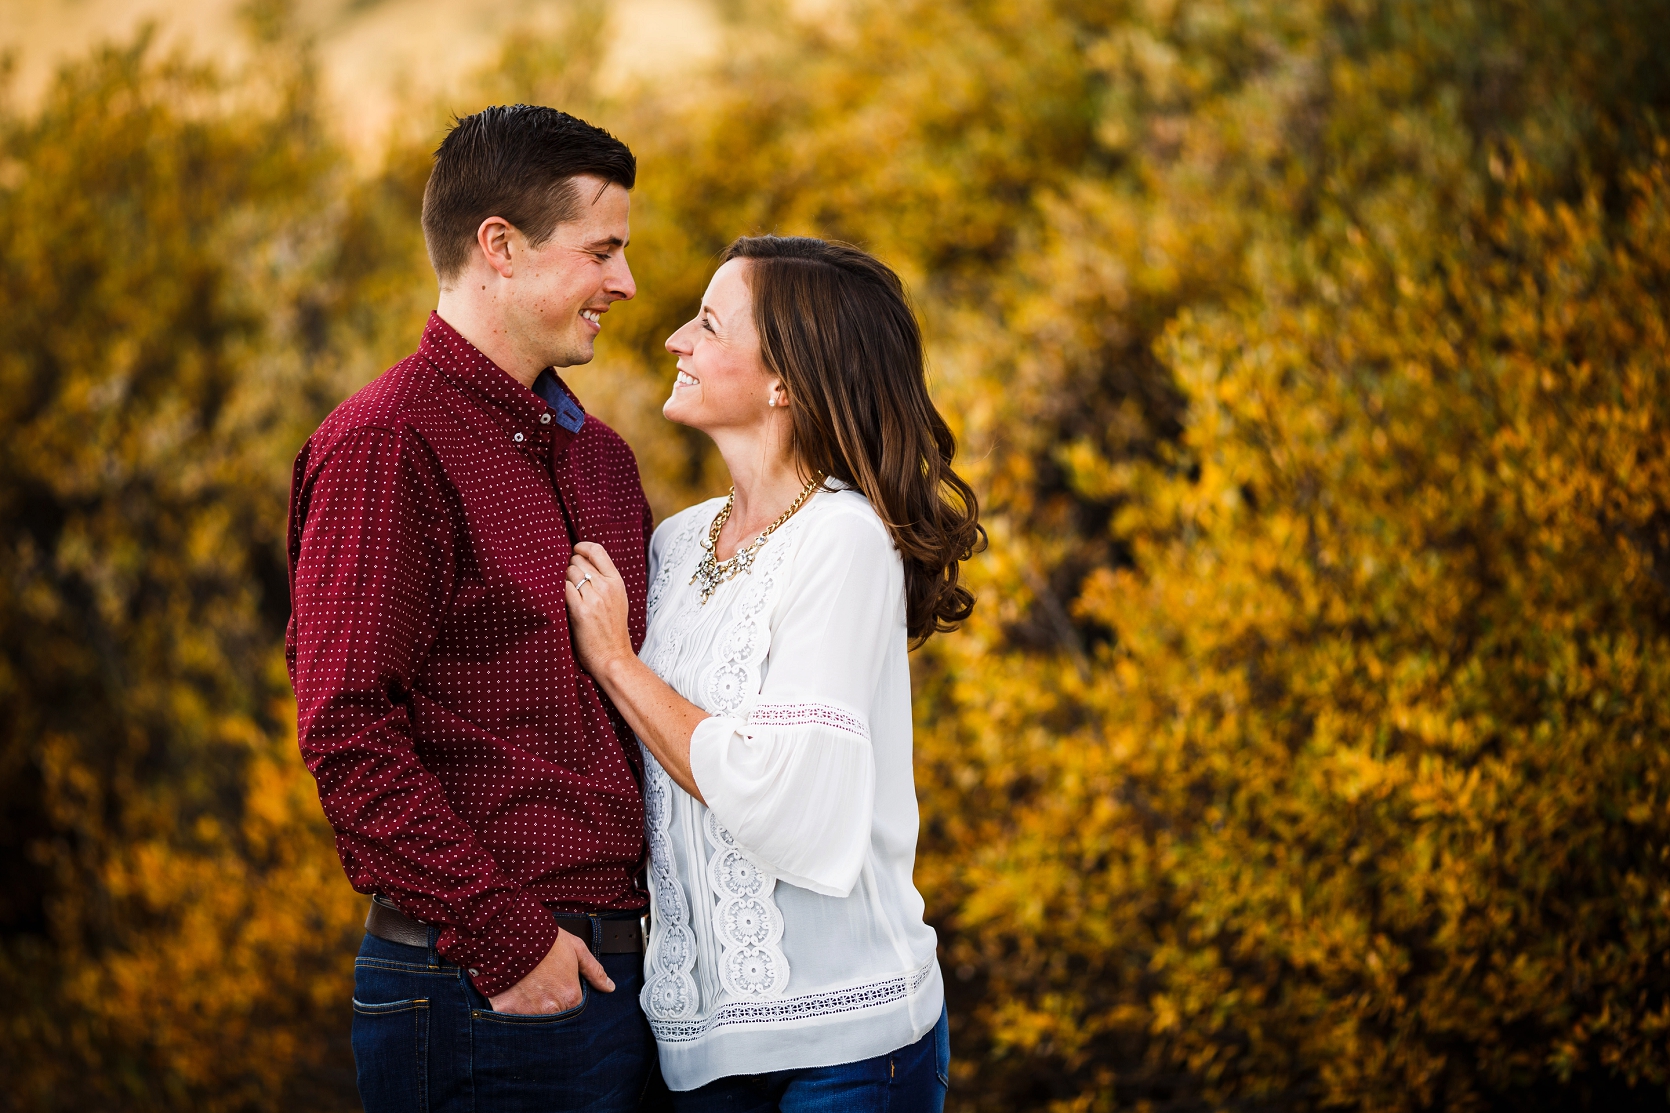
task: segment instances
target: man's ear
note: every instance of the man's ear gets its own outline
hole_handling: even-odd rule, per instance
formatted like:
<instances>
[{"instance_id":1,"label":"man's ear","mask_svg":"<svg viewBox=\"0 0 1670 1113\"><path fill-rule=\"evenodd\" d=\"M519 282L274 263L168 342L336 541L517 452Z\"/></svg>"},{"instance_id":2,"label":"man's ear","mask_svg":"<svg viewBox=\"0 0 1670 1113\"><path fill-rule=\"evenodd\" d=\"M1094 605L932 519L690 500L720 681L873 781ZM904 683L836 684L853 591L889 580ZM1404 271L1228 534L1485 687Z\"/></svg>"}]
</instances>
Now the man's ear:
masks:
<instances>
[{"instance_id":1,"label":"man's ear","mask_svg":"<svg viewBox=\"0 0 1670 1113\"><path fill-rule=\"evenodd\" d=\"M477 238L478 245L488 265L503 278L513 278L513 247L514 227L501 217L493 216L483 221L478 229Z\"/></svg>"}]
</instances>

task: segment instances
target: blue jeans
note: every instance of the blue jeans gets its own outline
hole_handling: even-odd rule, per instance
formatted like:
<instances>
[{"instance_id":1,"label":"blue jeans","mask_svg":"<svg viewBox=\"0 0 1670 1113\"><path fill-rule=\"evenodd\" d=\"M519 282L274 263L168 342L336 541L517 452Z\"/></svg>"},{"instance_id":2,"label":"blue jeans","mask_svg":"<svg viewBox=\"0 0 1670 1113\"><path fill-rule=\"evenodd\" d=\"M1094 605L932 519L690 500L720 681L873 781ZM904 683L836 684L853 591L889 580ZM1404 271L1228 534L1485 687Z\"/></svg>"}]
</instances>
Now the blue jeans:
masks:
<instances>
[{"instance_id":1,"label":"blue jeans","mask_svg":"<svg viewBox=\"0 0 1670 1113\"><path fill-rule=\"evenodd\" d=\"M431 928L429 948L401 945L366 935L355 964L352 1040L359 1092L366 1113L499 1113L636 1110L655 1065L655 1045L637 998L643 983L641 955L603 955L601 961L617 988L604 994L582 982L582 1003L566 1012L549 1016L498 1015L461 970L434 951L436 931Z\"/></svg>"},{"instance_id":2,"label":"blue jeans","mask_svg":"<svg viewBox=\"0 0 1670 1113\"><path fill-rule=\"evenodd\" d=\"M917 1042L892 1053L838 1066L787 1070L758 1075L725 1077L688 1092L674 1092L671 1096L676 1113L914 1113L942 1113L949 1075L948 1016L943 1007L941 1017L932 1031Z\"/></svg>"}]
</instances>

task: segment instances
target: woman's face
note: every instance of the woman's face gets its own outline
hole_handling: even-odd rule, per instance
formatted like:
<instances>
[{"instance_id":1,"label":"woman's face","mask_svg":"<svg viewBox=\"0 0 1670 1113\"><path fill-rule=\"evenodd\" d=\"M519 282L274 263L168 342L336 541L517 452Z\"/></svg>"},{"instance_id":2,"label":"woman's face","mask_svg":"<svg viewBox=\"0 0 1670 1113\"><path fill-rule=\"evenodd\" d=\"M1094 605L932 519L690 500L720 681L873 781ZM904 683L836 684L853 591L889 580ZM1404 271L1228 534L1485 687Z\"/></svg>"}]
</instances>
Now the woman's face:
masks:
<instances>
[{"instance_id":1,"label":"woman's face","mask_svg":"<svg viewBox=\"0 0 1670 1113\"><path fill-rule=\"evenodd\" d=\"M681 327L665 342L666 349L677 357L677 377L662 412L667 419L710 433L763 427L772 415L771 399L783 401L780 381L765 370L753 317L751 293L746 281L748 261L734 258L720 267L712 277L696 318Z\"/></svg>"}]
</instances>

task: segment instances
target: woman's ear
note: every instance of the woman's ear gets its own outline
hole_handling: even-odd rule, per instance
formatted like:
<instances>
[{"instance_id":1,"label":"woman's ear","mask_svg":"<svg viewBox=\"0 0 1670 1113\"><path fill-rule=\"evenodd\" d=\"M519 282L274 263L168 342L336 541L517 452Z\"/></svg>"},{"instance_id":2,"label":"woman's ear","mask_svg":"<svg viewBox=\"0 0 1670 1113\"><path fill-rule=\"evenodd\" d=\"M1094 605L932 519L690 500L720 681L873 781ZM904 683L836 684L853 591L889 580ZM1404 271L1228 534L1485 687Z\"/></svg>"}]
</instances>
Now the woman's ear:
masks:
<instances>
[{"instance_id":1,"label":"woman's ear","mask_svg":"<svg viewBox=\"0 0 1670 1113\"><path fill-rule=\"evenodd\" d=\"M773 378L769 385L768 406L779 408L785 408L790 404L788 392L781 379Z\"/></svg>"}]
</instances>

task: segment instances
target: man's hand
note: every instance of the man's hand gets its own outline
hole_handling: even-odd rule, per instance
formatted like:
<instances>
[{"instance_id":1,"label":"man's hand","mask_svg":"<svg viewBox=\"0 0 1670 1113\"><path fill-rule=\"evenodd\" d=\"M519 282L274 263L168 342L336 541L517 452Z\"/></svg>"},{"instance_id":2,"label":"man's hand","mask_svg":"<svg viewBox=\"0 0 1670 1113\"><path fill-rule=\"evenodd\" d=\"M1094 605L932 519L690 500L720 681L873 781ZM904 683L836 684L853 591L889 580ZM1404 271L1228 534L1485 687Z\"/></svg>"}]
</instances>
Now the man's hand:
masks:
<instances>
[{"instance_id":1,"label":"man's hand","mask_svg":"<svg viewBox=\"0 0 1670 1113\"><path fill-rule=\"evenodd\" d=\"M548 1015L563 1012L578 1006L582 1000L581 975L598 991L613 992L615 985L596 958L591 954L587 943L559 928L557 939L543 960L520 981L502 993L489 999L495 1012L519 1015Z\"/></svg>"}]
</instances>

